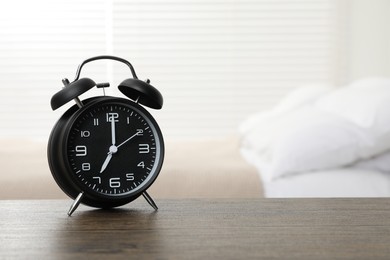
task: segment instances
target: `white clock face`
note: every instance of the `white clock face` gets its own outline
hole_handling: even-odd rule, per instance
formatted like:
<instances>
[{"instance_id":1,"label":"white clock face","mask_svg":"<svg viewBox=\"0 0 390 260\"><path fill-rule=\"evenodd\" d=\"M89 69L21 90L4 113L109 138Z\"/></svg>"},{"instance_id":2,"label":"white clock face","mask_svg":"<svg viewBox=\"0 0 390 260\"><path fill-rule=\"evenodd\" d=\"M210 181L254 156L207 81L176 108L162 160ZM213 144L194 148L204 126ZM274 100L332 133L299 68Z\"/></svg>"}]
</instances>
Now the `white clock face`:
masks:
<instances>
[{"instance_id":1,"label":"white clock face","mask_svg":"<svg viewBox=\"0 0 390 260\"><path fill-rule=\"evenodd\" d=\"M162 136L158 126L152 117L144 110L132 105L130 101L121 101L121 99L107 99L89 106L73 120L69 129L66 145L66 156L74 178L84 190L107 197L126 196L134 194L147 187L154 181L160 170L162 163L164 150Z\"/></svg>"}]
</instances>

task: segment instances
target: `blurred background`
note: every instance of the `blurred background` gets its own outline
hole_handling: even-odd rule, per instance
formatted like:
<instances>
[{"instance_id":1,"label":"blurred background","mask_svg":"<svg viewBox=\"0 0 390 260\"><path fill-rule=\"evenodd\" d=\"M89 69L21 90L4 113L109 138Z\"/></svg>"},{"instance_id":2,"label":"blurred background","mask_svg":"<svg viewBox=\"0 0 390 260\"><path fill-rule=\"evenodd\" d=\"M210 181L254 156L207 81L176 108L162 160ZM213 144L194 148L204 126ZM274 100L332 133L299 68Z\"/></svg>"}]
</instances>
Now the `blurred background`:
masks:
<instances>
[{"instance_id":1,"label":"blurred background","mask_svg":"<svg viewBox=\"0 0 390 260\"><path fill-rule=\"evenodd\" d=\"M271 109L287 94L303 85L315 83L324 83L335 87L342 86L361 78L375 76L390 77L390 2L385 0L206 0L129 0L35 0L15 0L2 2L0 12L0 138L4 143L4 159L12 146L19 157L22 151L27 151L26 144L15 145L15 140L26 140L45 143L55 122L72 104L68 104L53 113L50 108L50 97L62 88L61 78L73 80L78 64L89 57L106 54L122 57L130 61L141 79L149 78L154 86L160 90L164 97L164 108L159 111L151 111L162 128L171 155L191 154L184 158L167 157L165 172L174 172L179 175L187 169L194 170L188 163L201 156L201 164L206 163L205 168L195 169L202 176L200 186L206 183L220 183L226 171L238 173L250 169L242 160L239 165L229 165L228 156L238 159L240 140L237 128L249 115ZM83 67L82 75L93 79L97 82L111 82L111 87L105 92L110 95L121 95L116 87L122 80L131 76L127 68L121 64L109 61L99 61ZM249 178L233 175L226 185L241 194L248 184L242 183L240 187L231 187L231 182ZM210 162L214 168L211 172L223 174L210 181L203 178L205 171L210 171ZM48 171L43 147L39 159L39 168ZM232 154L226 155L213 151L216 147L232 150ZM208 196L209 193L200 190L190 196ZM102 95L101 89L90 91L89 96ZM165 185L179 189L179 185L167 180ZM162 196L177 196L164 191ZM16 180L10 177L9 182L15 185ZM200 149L188 151L191 146ZM256 192L245 194L251 197Z\"/></svg>"},{"instance_id":2,"label":"blurred background","mask_svg":"<svg viewBox=\"0 0 390 260\"><path fill-rule=\"evenodd\" d=\"M389 3L385 0L368 1L364 0L350 1L317 0L313 1L264 1L260 0L240 1L211 0L203 1L154 1L97 0L57 1L41 0L34 1L17 0L2 3L0 18L0 38L1 130L0 137L23 137L47 139L52 126L61 113L51 112L49 102L52 95L62 87L61 78L73 79L78 65L86 58L103 54L112 54L129 60L134 66L140 78L150 78L153 84L163 93L165 100L164 109L156 115L167 138L215 137L235 133L238 125L250 113L269 108L290 91L305 83L320 82L335 84L343 84L364 76L390 74L390 58ZM126 66L105 61L88 64L81 74L97 81L110 81L112 94L119 94L115 86L130 75Z\"/></svg>"}]
</instances>

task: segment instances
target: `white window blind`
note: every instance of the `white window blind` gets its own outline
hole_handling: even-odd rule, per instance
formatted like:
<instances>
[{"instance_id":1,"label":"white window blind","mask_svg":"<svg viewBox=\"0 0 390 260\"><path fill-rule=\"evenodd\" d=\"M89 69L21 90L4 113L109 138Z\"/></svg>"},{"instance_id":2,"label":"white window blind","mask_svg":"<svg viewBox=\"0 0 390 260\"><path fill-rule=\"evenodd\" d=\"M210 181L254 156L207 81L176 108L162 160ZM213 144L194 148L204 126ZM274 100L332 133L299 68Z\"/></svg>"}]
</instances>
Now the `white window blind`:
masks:
<instances>
[{"instance_id":1,"label":"white window blind","mask_svg":"<svg viewBox=\"0 0 390 260\"><path fill-rule=\"evenodd\" d=\"M105 5L105 0L60 0L56 1L42 0L31 1L23 0L13 0L3 4L0 10L0 108L0 137L47 138L55 122L60 116L61 112L52 112L50 106L50 97L62 87L61 78L66 77L73 79L78 63L86 57L106 52ZM102 68L95 73L104 73L106 68Z\"/></svg>"},{"instance_id":2,"label":"white window blind","mask_svg":"<svg viewBox=\"0 0 390 260\"><path fill-rule=\"evenodd\" d=\"M251 113L268 108L294 87L310 82L334 82L335 43L340 36L335 27L337 3L330 0L253 0L249 1L203 0L172 0L168 1L148 0L109 0L49 1L40 0L36 1L13 1L0 11L0 41L1 126L0 137L20 136L46 138L55 121L68 108L61 108L59 112L52 112L49 103L51 96L61 88L61 78L68 77L72 81L77 66L83 59L100 54L111 54L131 60L140 78L150 78L153 85L161 91L164 97L164 108L160 111L152 111L167 138L188 137L213 137L235 133L239 123ZM100 81L110 80L112 84L109 94L120 95L115 86L130 75L122 64L98 62L85 68L84 75ZM19 8L22 5L26 7L22 13Z\"/></svg>"}]
</instances>

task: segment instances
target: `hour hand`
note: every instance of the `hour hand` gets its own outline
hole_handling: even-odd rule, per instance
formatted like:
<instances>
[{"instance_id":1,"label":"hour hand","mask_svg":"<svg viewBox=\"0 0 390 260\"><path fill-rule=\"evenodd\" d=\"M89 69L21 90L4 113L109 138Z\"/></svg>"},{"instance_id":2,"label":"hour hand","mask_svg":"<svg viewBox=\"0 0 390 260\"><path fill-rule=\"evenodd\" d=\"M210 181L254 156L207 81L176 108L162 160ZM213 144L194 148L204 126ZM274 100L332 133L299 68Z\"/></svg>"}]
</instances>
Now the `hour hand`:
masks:
<instances>
[{"instance_id":1,"label":"hour hand","mask_svg":"<svg viewBox=\"0 0 390 260\"><path fill-rule=\"evenodd\" d=\"M109 151L105 160L101 168L100 173L101 173L105 170L109 163L111 159L113 154L117 152L117 147L115 145L111 145L113 146L110 146Z\"/></svg>"},{"instance_id":2,"label":"hour hand","mask_svg":"<svg viewBox=\"0 0 390 260\"><path fill-rule=\"evenodd\" d=\"M101 173L105 170L109 163L112 157L112 153L108 153L108 154L101 168L100 173Z\"/></svg>"}]
</instances>

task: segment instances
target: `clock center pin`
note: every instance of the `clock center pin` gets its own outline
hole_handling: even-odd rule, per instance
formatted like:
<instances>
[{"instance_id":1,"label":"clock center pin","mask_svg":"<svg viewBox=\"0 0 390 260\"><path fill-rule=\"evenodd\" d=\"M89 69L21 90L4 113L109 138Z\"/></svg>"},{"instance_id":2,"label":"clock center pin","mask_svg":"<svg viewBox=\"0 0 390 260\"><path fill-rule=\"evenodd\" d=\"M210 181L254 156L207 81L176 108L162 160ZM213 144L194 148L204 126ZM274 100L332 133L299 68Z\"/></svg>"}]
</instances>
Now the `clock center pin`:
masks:
<instances>
[{"instance_id":1,"label":"clock center pin","mask_svg":"<svg viewBox=\"0 0 390 260\"><path fill-rule=\"evenodd\" d=\"M109 151L111 154L115 154L118 150L117 146L113 145L111 145L109 149Z\"/></svg>"}]
</instances>

